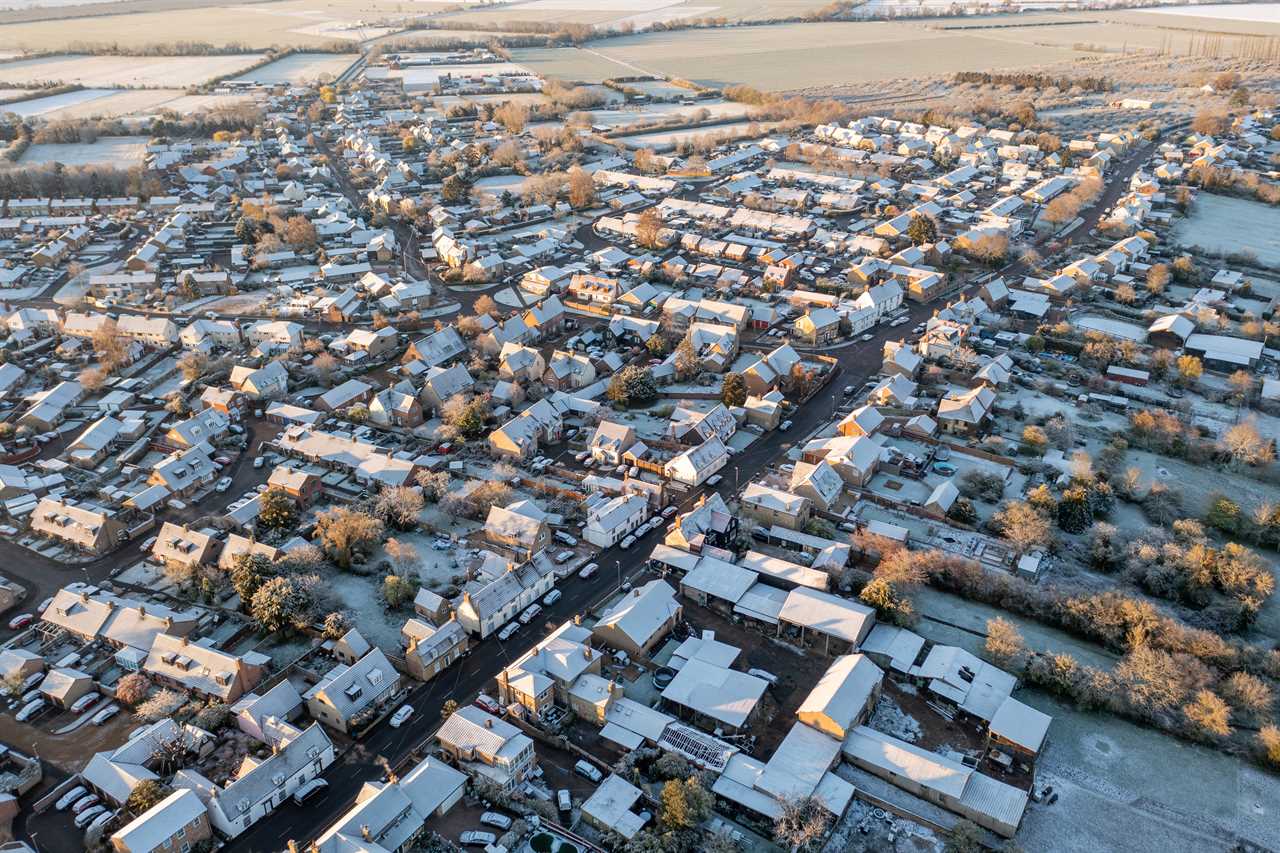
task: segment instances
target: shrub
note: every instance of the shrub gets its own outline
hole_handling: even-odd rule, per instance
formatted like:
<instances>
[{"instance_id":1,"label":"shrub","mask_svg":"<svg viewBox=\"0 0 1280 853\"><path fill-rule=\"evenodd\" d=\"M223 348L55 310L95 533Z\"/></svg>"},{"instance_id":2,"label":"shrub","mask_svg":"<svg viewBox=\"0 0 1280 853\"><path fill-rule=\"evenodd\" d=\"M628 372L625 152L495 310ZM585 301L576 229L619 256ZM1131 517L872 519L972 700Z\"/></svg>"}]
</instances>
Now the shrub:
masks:
<instances>
[{"instance_id":1,"label":"shrub","mask_svg":"<svg viewBox=\"0 0 1280 853\"><path fill-rule=\"evenodd\" d=\"M151 683L147 677L141 673L135 672L126 675L119 680L116 687L115 696L118 701L130 706L136 706L145 700L151 688Z\"/></svg>"}]
</instances>

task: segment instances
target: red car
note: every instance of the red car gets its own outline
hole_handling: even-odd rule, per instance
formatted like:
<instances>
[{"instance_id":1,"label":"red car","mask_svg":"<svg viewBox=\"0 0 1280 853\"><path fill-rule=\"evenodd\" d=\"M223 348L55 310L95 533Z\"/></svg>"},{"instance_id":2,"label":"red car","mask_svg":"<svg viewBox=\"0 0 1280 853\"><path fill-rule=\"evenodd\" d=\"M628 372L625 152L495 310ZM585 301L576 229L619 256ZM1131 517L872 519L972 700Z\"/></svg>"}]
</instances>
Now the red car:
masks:
<instances>
[{"instance_id":1,"label":"red car","mask_svg":"<svg viewBox=\"0 0 1280 853\"><path fill-rule=\"evenodd\" d=\"M501 716L503 712L502 707L492 698L485 694L480 694L473 704L477 707L493 715Z\"/></svg>"},{"instance_id":2,"label":"red car","mask_svg":"<svg viewBox=\"0 0 1280 853\"><path fill-rule=\"evenodd\" d=\"M12 630L19 630L24 628L31 624L34 619L34 614L30 613L24 613L15 617L8 623L8 627Z\"/></svg>"}]
</instances>

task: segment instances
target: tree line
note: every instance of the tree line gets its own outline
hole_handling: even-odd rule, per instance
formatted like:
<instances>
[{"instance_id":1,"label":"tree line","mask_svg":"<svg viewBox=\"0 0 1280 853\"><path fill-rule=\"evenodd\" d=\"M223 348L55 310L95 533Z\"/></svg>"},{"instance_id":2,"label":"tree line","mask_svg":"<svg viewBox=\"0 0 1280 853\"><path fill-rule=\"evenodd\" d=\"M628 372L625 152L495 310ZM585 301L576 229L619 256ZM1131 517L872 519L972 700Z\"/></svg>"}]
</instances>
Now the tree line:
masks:
<instances>
[{"instance_id":1,"label":"tree line","mask_svg":"<svg viewBox=\"0 0 1280 853\"><path fill-rule=\"evenodd\" d=\"M1011 86L1019 90L1026 89L1040 90L1054 88L1064 91L1076 89L1094 93L1104 93L1113 90L1113 84L1108 78L1101 76L1087 76L1081 77L1057 76L1027 72L990 72L969 71L955 73L953 80L959 84L969 84Z\"/></svg>"}]
</instances>

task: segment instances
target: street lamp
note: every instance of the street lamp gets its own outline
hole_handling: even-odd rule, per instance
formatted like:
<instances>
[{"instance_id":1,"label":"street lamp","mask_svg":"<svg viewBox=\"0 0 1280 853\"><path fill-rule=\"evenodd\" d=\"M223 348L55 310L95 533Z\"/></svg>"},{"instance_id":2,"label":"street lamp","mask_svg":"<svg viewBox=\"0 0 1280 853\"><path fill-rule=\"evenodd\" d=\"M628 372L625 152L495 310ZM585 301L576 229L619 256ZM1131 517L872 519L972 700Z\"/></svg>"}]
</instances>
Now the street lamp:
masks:
<instances>
[{"instance_id":1,"label":"street lamp","mask_svg":"<svg viewBox=\"0 0 1280 853\"><path fill-rule=\"evenodd\" d=\"M620 590L622 585L622 581L621 564L620 559L616 559L615 564L617 569L618 583L618 587Z\"/></svg>"}]
</instances>

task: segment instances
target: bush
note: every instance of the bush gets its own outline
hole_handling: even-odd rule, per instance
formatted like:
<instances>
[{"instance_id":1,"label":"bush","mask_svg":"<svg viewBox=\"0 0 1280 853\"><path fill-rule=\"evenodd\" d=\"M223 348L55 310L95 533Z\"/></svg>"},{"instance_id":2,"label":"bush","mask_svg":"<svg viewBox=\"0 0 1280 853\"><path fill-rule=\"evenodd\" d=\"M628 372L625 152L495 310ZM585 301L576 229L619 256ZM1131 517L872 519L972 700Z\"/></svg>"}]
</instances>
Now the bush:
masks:
<instances>
[{"instance_id":1,"label":"bush","mask_svg":"<svg viewBox=\"0 0 1280 853\"><path fill-rule=\"evenodd\" d=\"M553 837L545 833L540 833L533 836L529 844L536 853L550 853L552 847Z\"/></svg>"},{"instance_id":2,"label":"bush","mask_svg":"<svg viewBox=\"0 0 1280 853\"><path fill-rule=\"evenodd\" d=\"M151 683L147 677L141 673L135 672L126 675L120 679L116 686L115 697L118 701L132 707L136 706L145 700L151 688Z\"/></svg>"}]
</instances>

